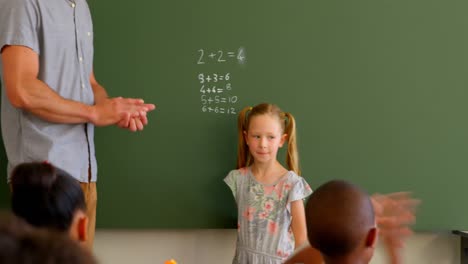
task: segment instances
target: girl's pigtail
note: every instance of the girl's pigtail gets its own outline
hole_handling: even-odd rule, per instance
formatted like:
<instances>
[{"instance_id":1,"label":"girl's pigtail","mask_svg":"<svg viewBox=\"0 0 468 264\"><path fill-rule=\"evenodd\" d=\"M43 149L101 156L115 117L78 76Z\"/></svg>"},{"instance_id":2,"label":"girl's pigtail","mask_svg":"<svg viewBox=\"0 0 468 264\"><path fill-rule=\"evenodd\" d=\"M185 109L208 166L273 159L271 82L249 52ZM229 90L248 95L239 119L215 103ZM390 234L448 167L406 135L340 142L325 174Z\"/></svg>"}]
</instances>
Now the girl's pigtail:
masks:
<instances>
[{"instance_id":1,"label":"girl's pigtail","mask_svg":"<svg viewBox=\"0 0 468 264\"><path fill-rule=\"evenodd\" d=\"M297 175L300 175L299 161L299 157L297 149L297 145L296 128L295 120L292 114L285 112L285 117L287 117L286 123L287 121L285 132L288 136L288 146L286 158L286 162L290 170L294 171Z\"/></svg>"},{"instance_id":2,"label":"girl's pigtail","mask_svg":"<svg viewBox=\"0 0 468 264\"><path fill-rule=\"evenodd\" d=\"M247 144L245 140L244 131L248 130L247 129L247 112L251 110L253 108L251 107L246 107L240 111L238 118L238 143L237 164L237 169L239 169L247 166L248 159L249 155L249 152Z\"/></svg>"}]
</instances>

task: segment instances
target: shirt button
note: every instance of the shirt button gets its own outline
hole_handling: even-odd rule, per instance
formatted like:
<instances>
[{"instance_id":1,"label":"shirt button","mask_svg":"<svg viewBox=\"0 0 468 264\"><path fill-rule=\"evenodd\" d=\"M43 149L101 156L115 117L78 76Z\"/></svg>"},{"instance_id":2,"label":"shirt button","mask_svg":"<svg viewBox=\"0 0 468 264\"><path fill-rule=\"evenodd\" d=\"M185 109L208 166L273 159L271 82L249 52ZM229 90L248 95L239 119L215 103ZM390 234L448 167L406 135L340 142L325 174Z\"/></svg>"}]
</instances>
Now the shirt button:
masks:
<instances>
[{"instance_id":1,"label":"shirt button","mask_svg":"<svg viewBox=\"0 0 468 264\"><path fill-rule=\"evenodd\" d=\"M71 3L72 8L75 8L76 4L75 3Z\"/></svg>"},{"instance_id":2,"label":"shirt button","mask_svg":"<svg viewBox=\"0 0 468 264\"><path fill-rule=\"evenodd\" d=\"M85 86L85 85L83 84L81 85L84 90Z\"/></svg>"},{"instance_id":3,"label":"shirt button","mask_svg":"<svg viewBox=\"0 0 468 264\"><path fill-rule=\"evenodd\" d=\"M90 36L91 36L91 32L87 32L87 35Z\"/></svg>"},{"instance_id":4,"label":"shirt button","mask_svg":"<svg viewBox=\"0 0 468 264\"><path fill-rule=\"evenodd\" d=\"M79 57L79 61L82 62L83 60L83 58L81 57Z\"/></svg>"}]
</instances>

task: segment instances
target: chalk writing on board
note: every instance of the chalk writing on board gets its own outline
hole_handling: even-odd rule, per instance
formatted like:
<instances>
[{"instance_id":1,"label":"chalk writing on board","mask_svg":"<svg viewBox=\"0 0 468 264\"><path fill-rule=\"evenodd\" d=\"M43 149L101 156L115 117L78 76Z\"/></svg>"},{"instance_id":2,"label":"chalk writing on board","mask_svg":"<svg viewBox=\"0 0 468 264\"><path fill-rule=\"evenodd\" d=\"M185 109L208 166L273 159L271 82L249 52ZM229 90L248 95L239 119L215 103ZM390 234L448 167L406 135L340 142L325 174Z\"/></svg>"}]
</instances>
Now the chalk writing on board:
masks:
<instances>
[{"instance_id":1,"label":"chalk writing on board","mask_svg":"<svg viewBox=\"0 0 468 264\"><path fill-rule=\"evenodd\" d=\"M215 73L211 74L207 74L201 73L198 76L198 78L201 84L213 82L225 81L229 81L230 79L230 73L222 74Z\"/></svg>"},{"instance_id":2,"label":"chalk writing on board","mask_svg":"<svg viewBox=\"0 0 468 264\"><path fill-rule=\"evenodd\" d=\"M219 74L221 73L213 73L209 74L203 73L198 73L198 81L201 86L199 91L200 93L200 101L202 105L201 111L205 113L226 114L237 114L236 110L235 105L238 101L238 96L231 93L233 91L233 87L230 81L231 79L231 74L229 73Z\"/></svg>"},{"instance_id":3,"label":"chalk writing on board","mask_svg":"<svg viewBox=\"0 0 468 264\"><path fill-rule=\"evenodd\" d=\"M209 50L199 49L198 52L198 57L197 64L218 63L224 63L232 61L236 61L240 64L244 64L246 61L246 57L245 50L242 46L236 50L238 51L226 50L215 50L207 51Z\"/></svg>"},{"instance_id":4,"label":"chalk writing on board","mask_svg":"<svg viewBox=\"0 0 468 264\"><path fill-rule=\"evenodd\" d=\"M206 105L224 103L229 103L234 104L237 102L238 98L237 96L232 96L224 97L217 95L216 96L202 95L201 98L202 105Z\"/></svg>"},{"instance_id":5,"label":"chalk writing on board","mask_svg":"<svg viewBox=\"0 0 468 264\"><path fill-rule=\"evenodd\" d=\"M216 72L199 72L197 75L197 79L199 87L200 96L201 110L204 113L222 114L233 115L237 115L238 113L236 105L239 103L239 97L233 93L235 93L235 85L233 85L234 77L230 72ZM246 61L245 49L241 47L236 50L238 51L222 50L209 51L204 49L199 49L197 52L197 65L200 65L201 70L205 64L228 63L233 63L244 64Z\"/></svg>"},{"instance_id":6,"label":"chalk writing on board","mask_svg":"<svg viewBox=\"0 0 468 264\"><path fill-rule=\"evenodd\" d=\"M227 83L227 84L223 86L219 86L213 85L212 86L203 84L200 89L200 93L204 94L206 93L210 94L211 93L222 93L226 91L231 91L232 89L231 83Z\"/></svg>"}]
</instances>

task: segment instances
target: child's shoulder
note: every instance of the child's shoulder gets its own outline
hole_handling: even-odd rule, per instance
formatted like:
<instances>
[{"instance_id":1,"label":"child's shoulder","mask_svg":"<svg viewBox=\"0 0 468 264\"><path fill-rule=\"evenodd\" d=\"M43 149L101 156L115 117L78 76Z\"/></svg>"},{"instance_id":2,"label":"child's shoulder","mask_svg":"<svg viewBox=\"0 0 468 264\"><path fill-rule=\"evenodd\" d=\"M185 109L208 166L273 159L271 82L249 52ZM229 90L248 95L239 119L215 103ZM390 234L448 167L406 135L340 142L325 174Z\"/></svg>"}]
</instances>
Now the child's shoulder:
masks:
<instances>
[{"instance_id":1,"label":"child's shoulder","mask_svg":"<svg viewBox=\"0 0 468 264\"><path fill-rule=\"evenodd\" d=\"M288 174L287 183L285 183L292 187L291 188L293 194L290 199L293 201L306 198L308 196L312 193L312 190L310 186L304 178L293 171L289 171Z\"/></svg>"},{"instance_id":2,"label":"child's shoulder","mask_svg":"<svg viewBox=\"0 0 468 264\"><path fill-rule=\"evenodd\" d=\"M292 184L299 184L303 185L308 188L310 188L308 183L305 179L304 177L300 176L296 173L293 171L288 171L287 181Z\"/></svg>"},{"instance_id":3,"label":"child's shoulder","mask_svg":"<svg viewBox=\"0 0 468 264\"><path fill-rule=\"evenodd\" d=\"M249 172L249 168L247 167L243 167L243 168L231 170L228 174L228 175L239 176L247 176Z\"/></svg>"},{"instance_id":4,"label":"child's shoulder","mask_svg":"<svg viewBox=\"0 0 468 264\"><path fill-rule=\"evenodd\" d=\"M287 177L288 181L292 181L294 182L303 180L304 179L295 172L291 170L287 172Z\"/></svg>"},{"instance_id":5,"label":"child's shoulder","mask_svg":"<svg viewBox=\"0 0 468 264\"><path fill-rule=\"evenodd\" d=\"M236 186L240 184L242 184L241 185L247 181L248 177L246 177L248 174L249 170L246 168L243 168L239 169L231 170L227 175L224 180L229 185Z\"/></svg>"}]
</instances>

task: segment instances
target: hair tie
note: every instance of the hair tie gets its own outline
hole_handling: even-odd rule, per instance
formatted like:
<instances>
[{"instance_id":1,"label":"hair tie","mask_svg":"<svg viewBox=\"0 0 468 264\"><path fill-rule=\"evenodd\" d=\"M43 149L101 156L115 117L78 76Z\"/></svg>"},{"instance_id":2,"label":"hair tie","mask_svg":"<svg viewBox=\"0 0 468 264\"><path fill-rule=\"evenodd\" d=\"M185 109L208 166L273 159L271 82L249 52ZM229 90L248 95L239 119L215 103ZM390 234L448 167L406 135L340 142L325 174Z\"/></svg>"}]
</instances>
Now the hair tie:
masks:
<instances>
[{"instance_id":1,"label":"hair tie","mask_svg":"<svg viewBox=\"0 0 468 264\"><path fill-rule=\"evenodd\" d=\"M248 111L252 111L253 108L251 107L249 107Z\"/></svg>"}]
</instances>

